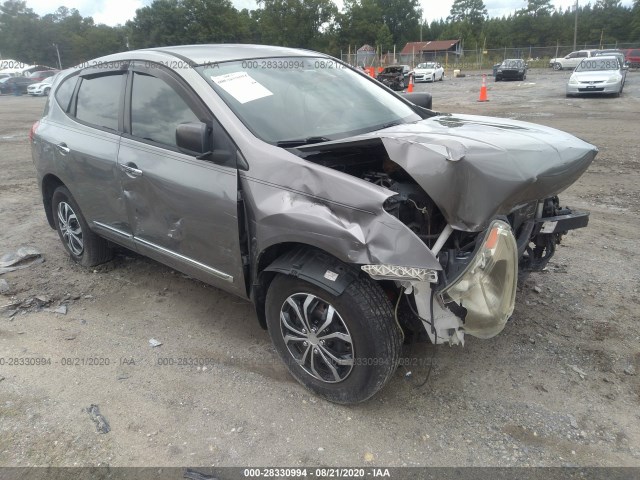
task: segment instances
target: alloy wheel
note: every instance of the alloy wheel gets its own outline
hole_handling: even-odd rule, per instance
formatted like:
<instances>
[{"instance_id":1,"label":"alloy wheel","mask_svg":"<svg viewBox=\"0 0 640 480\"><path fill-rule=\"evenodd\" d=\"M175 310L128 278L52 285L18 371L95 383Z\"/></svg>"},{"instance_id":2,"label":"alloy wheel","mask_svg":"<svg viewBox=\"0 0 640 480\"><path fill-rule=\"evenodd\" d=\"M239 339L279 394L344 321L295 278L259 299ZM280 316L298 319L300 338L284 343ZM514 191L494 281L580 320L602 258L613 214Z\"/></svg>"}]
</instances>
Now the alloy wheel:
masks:
<instances>
[{"instance_id":1,"label":"alloy wheel","mask_svg":"<svg viewBox=\"0 0 640 480\"><path fill-rule=\"evenodd\" d=\"M331 304L314 295L307 293L296 293L289 296L282 305L280 311L280 326L285 345L296 363L310 375L316 379L328 383L337 383L345 380L353 369L355 355L353 342L349 331L344 321Z\"/></svg>"},{"instance_id":2,"label":"alloy wheel","mask_svg":"<svg viewBox=\"0 0 640 480\"><path fill-rule=\"evenodd\" d=\"M72 208L68 203L61 201L58 205L57 209L58 221L58 225L64 241L69 249L74 255L79 256L82 254L84 248L82 230L80 224L76 215Z\"/></svg>"}]
</instances>

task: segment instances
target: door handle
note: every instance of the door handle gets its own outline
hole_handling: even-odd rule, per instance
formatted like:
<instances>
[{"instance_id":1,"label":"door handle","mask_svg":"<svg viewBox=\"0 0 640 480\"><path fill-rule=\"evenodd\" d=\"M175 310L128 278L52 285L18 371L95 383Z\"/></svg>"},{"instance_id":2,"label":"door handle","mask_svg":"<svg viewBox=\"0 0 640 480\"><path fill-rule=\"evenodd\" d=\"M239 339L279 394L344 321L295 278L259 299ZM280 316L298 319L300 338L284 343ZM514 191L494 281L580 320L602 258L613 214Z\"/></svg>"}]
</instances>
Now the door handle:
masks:
<instances>
[{"instance_id":1,"label":"door handle","mask_svg":"<svg viewBox=\"0 0 640 480\"><path fill-rule=\"evenodd\" d=\"M62 155L67 155L69 152L70 154L70 149L71 148L67 147L66 143L61 143L56 145L57 148Z\"/></svg>"},{"instance_id":2,"label":"door handle","mask_svg":"<svg viewBox=\"0 0 640 480\"><path fill-rule=\"evenodd\" d=\"M135 164L128 165L126 164L120 164L120 168L127 174L133 177L138 177L142 176L143 173L141 169L136 168Z\"/></svg>"}]
</instances>

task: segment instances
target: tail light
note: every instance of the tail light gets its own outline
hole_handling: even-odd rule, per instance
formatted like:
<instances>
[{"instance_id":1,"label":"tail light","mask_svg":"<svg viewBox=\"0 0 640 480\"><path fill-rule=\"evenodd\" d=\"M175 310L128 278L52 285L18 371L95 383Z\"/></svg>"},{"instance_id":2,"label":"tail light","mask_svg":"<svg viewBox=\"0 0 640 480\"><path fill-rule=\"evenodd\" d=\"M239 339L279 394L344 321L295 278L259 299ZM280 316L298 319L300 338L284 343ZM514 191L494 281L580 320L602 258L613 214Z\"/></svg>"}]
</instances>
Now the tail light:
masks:
<instances>
[{"instance_id":1,"label":"tail light","mask_svg":"<svg viewBox=\"0 0 640 480\"><path fill-rule=\"evenodd\" d=\"M39 121L36 121L32 126L29 133L29 138L32 143L34 140L35 133L39 125Z\"/></svg>"}]
</instances>

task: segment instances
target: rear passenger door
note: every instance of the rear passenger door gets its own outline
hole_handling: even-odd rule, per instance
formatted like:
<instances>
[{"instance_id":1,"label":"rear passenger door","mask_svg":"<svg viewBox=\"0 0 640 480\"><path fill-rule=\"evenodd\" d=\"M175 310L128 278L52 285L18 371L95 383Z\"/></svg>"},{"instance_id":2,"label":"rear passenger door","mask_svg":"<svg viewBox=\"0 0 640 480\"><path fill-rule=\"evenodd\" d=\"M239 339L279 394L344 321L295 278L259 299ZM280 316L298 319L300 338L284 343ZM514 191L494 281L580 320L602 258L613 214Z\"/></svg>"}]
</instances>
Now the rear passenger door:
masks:
<instances>
[{"instance_id":1,"label":"rear passenger door","mask_svg":"<svg viewBox=\"0 0 640 480\"><path fill-rule=\"evenodd\" d=\"M173 72L161 65L145 63L131 65L125 104L125 128L118 156L120 179L135 242L139 251L200 279L242 295L246 297L238 225L238 195L236 161L237 148L196 94ZM176 146L176 128L180 123L203 122L212 128L213 160L196 158L196 154L183 151Z\"/></svg>"},{"instance_id":2,"label":"rear passenger door","mask_svg":"<svg viewBox=\"0 0 640 480\"><path fill-rule=\"evenodd\" d=\"M108 68L104 67L84 69L79 75L67 78L56 89L54 97L65 116L51 116L42 130L42 137L51 142L50 147L55 156L57 172L78 203L90 227L104 236L131 247L131 231L120 187L117 158L123 119L123 104L128 62Z\"/></svg>"}]
</instances>

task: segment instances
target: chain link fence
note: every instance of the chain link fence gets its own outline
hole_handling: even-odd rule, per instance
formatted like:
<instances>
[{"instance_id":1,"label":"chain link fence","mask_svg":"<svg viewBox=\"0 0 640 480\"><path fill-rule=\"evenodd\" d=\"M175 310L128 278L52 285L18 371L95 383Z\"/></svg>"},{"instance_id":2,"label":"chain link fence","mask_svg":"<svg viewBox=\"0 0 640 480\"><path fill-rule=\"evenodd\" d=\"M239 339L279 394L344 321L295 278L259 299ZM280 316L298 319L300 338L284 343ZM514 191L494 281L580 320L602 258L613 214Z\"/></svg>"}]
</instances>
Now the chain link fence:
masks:
<instances>
[{"instance_id":1,"label":"chain link fence","mask_svg":"<svg viewBox=\"0 0 640 480\"><path fill-rule=\"evenodd\" d=\"M499 63L508 58L520 58L526 60L530 67L549 67L549 59L560 56L562 57L573 51L573 45L556 45L543 47L530 46L526 47L509 47L484 49L480 48L443 52L417 52L407 55L402 55L399 51L394 55L393 51L384 53L370 51L353 53L343 53L340 58L349 65L368 67L382 67L393 64L407 64L414 68L419 62L434 61L441 63L445 68L464 69L470 70L491 68L494 64ZM624 49L640 48L640 43L617 43L615 44L580 44L576 46L576 50L587 49Z\"/></svg>"}]
</instances>

